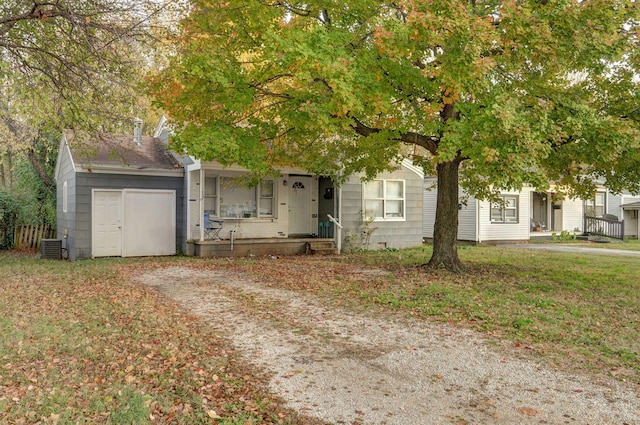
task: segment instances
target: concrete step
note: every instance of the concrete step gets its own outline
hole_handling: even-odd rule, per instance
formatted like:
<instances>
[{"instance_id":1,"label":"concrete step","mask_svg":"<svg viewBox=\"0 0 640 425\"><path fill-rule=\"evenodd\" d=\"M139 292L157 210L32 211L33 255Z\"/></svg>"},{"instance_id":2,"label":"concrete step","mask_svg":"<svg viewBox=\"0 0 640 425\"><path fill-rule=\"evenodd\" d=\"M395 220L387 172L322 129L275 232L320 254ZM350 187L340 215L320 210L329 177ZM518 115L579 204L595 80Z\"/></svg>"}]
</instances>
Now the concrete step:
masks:
<instances>
[{"instance_id":1,"label":"concrete step","mask_svg":"<svg viewBox=\"0 0 640 425\"><path fill-rule=\"evenodd\" d=\"M332 242L328 241L321 242L309 242L309 253L312 255L337 255L338 253L337 249Z\"/></svg>"},{"instance_id":2,"label":"concrete step","mask_svg":"<svg viewBox=\"0 0 640 425\"><path fill-rule=\"evenodd\" d=\"M309 247L311 250L318 249L334 248L334 243L331 241L322 241L320 242L311 242L309 243Z\"/></svg>"},{"instance_id":3,"label":"concrete step","mask_svg":"<svg viewBox=\"0 0 640 425\"><path fill-rule=\"evenodd\" d=\"M310 254L313 255L335 255L339 254L337 248L321 248L317 249L310 249Z\"/></svg>"}]
</instances>

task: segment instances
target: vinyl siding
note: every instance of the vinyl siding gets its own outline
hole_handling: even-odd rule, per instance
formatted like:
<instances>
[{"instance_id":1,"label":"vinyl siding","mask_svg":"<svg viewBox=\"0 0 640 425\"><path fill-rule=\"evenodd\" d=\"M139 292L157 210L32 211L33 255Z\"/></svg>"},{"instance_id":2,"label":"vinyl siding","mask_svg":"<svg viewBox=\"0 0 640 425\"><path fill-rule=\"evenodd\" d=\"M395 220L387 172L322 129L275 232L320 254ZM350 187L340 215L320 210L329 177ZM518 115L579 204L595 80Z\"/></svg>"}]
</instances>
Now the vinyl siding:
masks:
<instances>
[{"instance_id":1,"label":"vinyl siding","mask_svg":"<svg viewBox=\"0 0 640 425\"><path fill-rule=\"evenodd\" d=\"M458 240L472 241L476 241L476 226L477 200L472 197L467 197L463 190L459 190L459 199L466 199L466 205L463 204L461 209L458 212ZM423 222L423 236L426 238L433 238L436 212L438 190L435 186L437 179L433 177L427 177L424 181L424 189L423 197L424 201Z\"/></svg>"},{"instance_id":2,"label":"vinyl siding","mask_svg":"<svg viewBox=\"0 0 640 425\"><path fill-rule=\"evenodd\" d=\"M640 196L636 196L632 195L628 192L618 195L614 195L609 192L607 199L607 212L610 214L616 215L621 221L624 216L624 212L621 205L640 201Z\"/></svg>"},{"instance_id":3,"label":"vinyl siding","mask_svg":"<svg viewBox=\"0 0 640 425\"><path fill-rule=\"evenodd\" d=\"M562 229L571 232L577 229L578 232L582 232L584 220L584 201L579 199L566 199L562 201Z\"/></svg>"},{"instance_id":4,"label":"vinyl siding","mask_svg":"<svg viewBox=\"0 0 640 425\"><path fill-rule=\"evenodd\" d=\"M433 238L435 221L437 198L437 194L436 179L432 177L427 177L424 179L423 202L423 236L426 238Z\"/></svg>"},{"instance_id":5,"label":"vinyl siding","mask_svg":"<svg viewBox=\"0 0 640 425\"><path fill-rule=\"evenodd\" d=\"M530 189L524 189L519 192L502 192L501 195L511 195L518 196L518 223L495 223L490 221L490 214L491 204L487 201L481 201L478 203L479 207L479 211L478 215L480 232L480 241L521 240L528 240L530 236Z\"/></svg>"},{"instance_id":6,"label":"vinyl siding","mask_svg":"<svg viewBox=\"0 0 640 425\"><path fill-rule=\"evenodd\" d=\"M92 257L91 230L92 189L151 189L176 190L176 249L182 249L185 232L184 222L185 218L183 177L144 176L121 174L75 173L75 207L74 224L75 228L74 237L68 240L69 258L72 260ZM71 208L71 201L68 206Z\"/></svg>"},{"instance_id":7,"label":"vinyl siding","mask_svg":"<svg viewBox=\"0 0 640 425\"><path fill-rule=\"evenodd\" d=\"M360 235L363 229L362 213L363 209L363 186L359 175L353 176L342 186L342 203L340 220L345 229L343 233L343 246L345 250L361 248L375 249L382 248L394 248L399 249L422 245L423 219L423 178L409 169L403 167L398 170L379 174L375 179L394 180L405 180L405 220L401 221L382 220L373 222L368 226L372 231L368 246L362 246Z\"/></svg>"},{"instance_id":8,"label":"vinyl siding","mask_svg":"<svg viewBox=\"0 0 640 425\"><path fill-rule=\"evenodd\" d=\"M75 219L76 213L76 204L77 200L76 193L76 180L72 162L68 150L64 144L61 144L57 167L57 199L56 216L57 238L63 240L63 247L68 249L68 258L73 261L77 258L75 249L77 236L77 231ZM63 187L65 180L67 183L67 213L63 212ZM65 240L65 231L67 236Z\"/></svg>"},{"instance_id":9,"label":"vinyl siding","mask_svg":"<svg viewBox=\"0 0 640 425\"><path fill-rule=\"evenodd\" d=\"M458 212L458 239L466 241L476 241L477 239L476 225L477 221L478 201L474 198L469 196L466 201L466 205L463 204L461 209ZM459 197L464 199L466 195L460 190Z\"/></svg>"},{"instance_id":10,"label":"vinyl siding","mask_svg":"<svg viewBox=\"0 0 640 425\"><path fill-rule=\"evenodd\" d=\"M528 240L530 236L529 229L531 188L525 188L520 192L504 192L503 194L510 194L519 196L519 223L491 223L490 218L490 202L482 201L466 194L461 188L458 194L462 204L458 217L458 240L479 242L501 240ZM424 181L425 190L423 196L424 200L423 223L423 235L427 238L433 238L436 210L437 188L433 187L437 179L433 177L427 177Z\"/></svg>"},{"instance_id":11,"label":"vinyl siding","mask_svg":"<svg viewBox=\"0 0 640 425\"><path fill-rule=\"evenodd\" d=\"M618 220L622 220L623 216L623 212L621 207L620 207L623 203L623 199L624 199L622 195L615 195L607 191L606 198L606 202L605 209L606 213L614 215L618 217Z\"/></svg>"}]
</instances>

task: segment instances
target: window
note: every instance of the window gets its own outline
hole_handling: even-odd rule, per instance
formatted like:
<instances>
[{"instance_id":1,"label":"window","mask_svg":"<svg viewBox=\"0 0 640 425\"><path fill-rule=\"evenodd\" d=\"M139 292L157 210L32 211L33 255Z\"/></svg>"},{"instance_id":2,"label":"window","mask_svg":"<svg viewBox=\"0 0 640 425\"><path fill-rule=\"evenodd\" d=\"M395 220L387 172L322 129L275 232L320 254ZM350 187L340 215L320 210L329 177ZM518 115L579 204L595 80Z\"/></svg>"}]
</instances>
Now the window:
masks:
<instances>
[{"instance_id":1,"label":"window","mask_svg":"<svg viewBox=\"0 0 640 425\"><path fill-rule=\"evenodd\" d=\"M204 210L215 216L223 218L240 218L273 217L274 205L275 198L274 193L274 184L273 180L264 180L256 187L249 187L245 179L238 177L205 177L204 202Z\"/></svg>"},{"instance_id":2,"label":"window","mask_svg":"<svg viewBox=\"0 0 640 425\"><path fill-rule=\"evenodd\" d=\"M66 179L63 183L62 194L62 211L63 213L67 213L68 209L68 185Z\"/></svg>"},{"instance_id":3,"label":"window","mask_svg":"<svg viewBox=\"0 0 640 425\"><path fill-rule=\"evenodd\" d=\"M491 205L490 218L491 222L496 223L518 223L519 219L518 204L519 199L518 196L511 196L501 195L501 202Z\"/></svg>"},{"instance_id":4,"label":"window","mask_svg":"<svg viewBox=\"0 0 640 425\"><path fill-rule=\"evenodd\" d=\"M273 216L274 192L274 184L273 180L263 180L259 187L259 216Z\"/></svg>"},{"instance_id":5,"label":"window","mask_svg":"<svg viewBox=\"0 0 640 425\"><path fill-rule=\"evenodd\" d=\"M605 213L606 209L606 192L596 192L595 196L591 199L586 201L586 209L587 215L598 217L602 217Z\"/></svg>"},{"instance_id":6,"label":"window","mask_svg":"<svg viewBox=\"0 0 640 425\"><path fill-rule=\"evenodd\" d=\"M217 177L205 177L204 198L204 210L212 215L216 216L217 206Z\"/></svg>"},{"instance_id":7,"label":"window","mask_svg":"<svg viewBox=\"0 0 640 425\"><path fill-rule=\"evenodd\" d=\"M374 180L365 183L363 188L364 198L364 214L367 218L372 217L378 220L403 220L405 217L405 184L404 180Z\"/></svg>"}]
</instances>

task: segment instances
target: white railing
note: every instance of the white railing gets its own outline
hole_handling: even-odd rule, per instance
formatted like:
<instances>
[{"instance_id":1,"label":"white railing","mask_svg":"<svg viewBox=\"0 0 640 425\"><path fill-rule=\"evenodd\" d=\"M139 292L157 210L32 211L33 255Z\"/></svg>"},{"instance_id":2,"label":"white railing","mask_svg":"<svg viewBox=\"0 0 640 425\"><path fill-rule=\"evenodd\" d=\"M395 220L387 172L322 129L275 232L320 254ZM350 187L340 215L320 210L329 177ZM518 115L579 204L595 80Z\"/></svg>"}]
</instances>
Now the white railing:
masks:
<instances>
[{"instance_id":1,"label":"white railing","mask_svg":"<svg viewBox=\"0 0 640 425\"><path fill-rule=\"evenodd\" d=\"M333 217L329 214L327 214L328 219L333 223L335 224L336 228L335 235L334 233L334 238L336 245L337 250L340 255L341 252L341 245L342 241L341 234L343 227L339 222L338 220Z\"/></svg>"}]
</instances>

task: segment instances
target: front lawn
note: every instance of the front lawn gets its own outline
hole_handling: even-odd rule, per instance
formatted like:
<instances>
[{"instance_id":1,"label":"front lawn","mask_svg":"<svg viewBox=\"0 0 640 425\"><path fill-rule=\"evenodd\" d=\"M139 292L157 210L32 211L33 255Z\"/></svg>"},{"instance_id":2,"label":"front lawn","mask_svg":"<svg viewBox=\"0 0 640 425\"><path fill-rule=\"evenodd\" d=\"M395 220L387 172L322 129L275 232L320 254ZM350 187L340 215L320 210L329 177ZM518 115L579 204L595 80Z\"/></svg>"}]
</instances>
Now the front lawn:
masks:
<instances>
[{"instance_id":1,"label":"front lawn","mask_svg":"<svg viewBox=\"0 0 640 425\"><path fill-rule=\"evenodd\" d=\"M429 258L431 247L426 245L420 248L398 251L371 251L327 259L279 259L277 268L269 261L246 261L241 267L268 281L277 281L288 288L322 292L336 297L340 303L349 303L358 307L377 306L387 310L475 329L498 341L506 340L507 344L550 365L566 369L604 373L640 384L640 262L638 258L588 255L488 247L459 246L459 255L468 268L467 274L455 275L443 270L426 270L421 267ZM384 270L388 273L362 273L364 266Z\"/></svg>"},{"instance_id":2,"label":"front lawn","mask_svg":"<svg viewBox=\"0 0 640 425\"><path fill-rule=\"evenodd\" d=\"M584 255L488 247L461 246L458 251L469 272L458 276L443 270L426 270L420 266L429 259L430 246L400 251L390 250L325 257L304 256L233 259L197 259L180 257L152 259L107 259L70 262L41 260L34 256L0 253L0 423L87 424L161 423L184 424L311 424L315 422L284 409L280 400L261 390L265 376L242 363L223 339L199 320L135 281L133 277L147 269L174 265L228 269L250 274L263 283L296 291L314 292L332 303L355 309L375 308L388 315L400 314L470 328L483 333L498 346L526 356L560 369L605 374L640 385L640 262L637 258Z\"/></svg>"},{"instance_id":3,"label":"front lawn","mask_svg":"<svg viewBox=\"0 0 640 425\"><path fill-rule=\"evenodd\" d=\"M183 259L132 260L118 259L89 260L74 262L40 260L32 256L0 253L0 408L0 423L5 424L186 424L313 424L318 422L302 418L283 408L279 400L260 390L264 376L252 372L217 335L199 320L167 302L145 287L131 283L132 265L153 267L167 261L172 263Z\"/></svg>"}]
</instances>

